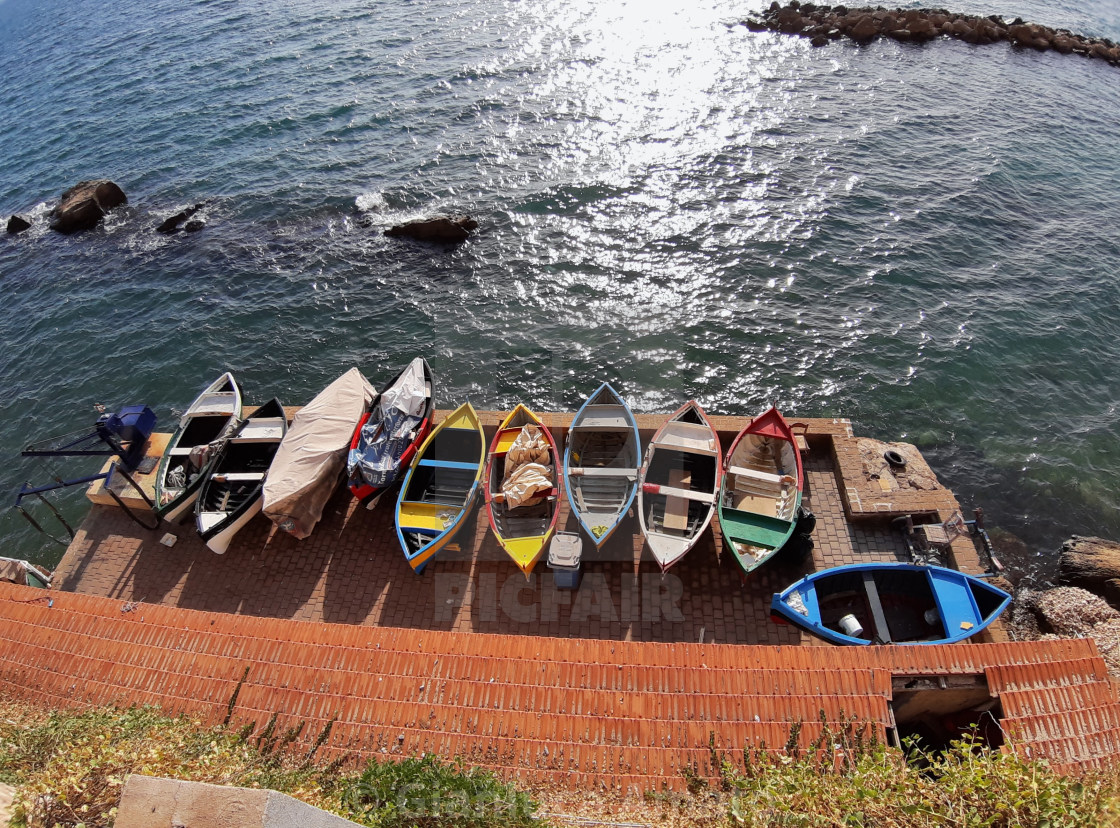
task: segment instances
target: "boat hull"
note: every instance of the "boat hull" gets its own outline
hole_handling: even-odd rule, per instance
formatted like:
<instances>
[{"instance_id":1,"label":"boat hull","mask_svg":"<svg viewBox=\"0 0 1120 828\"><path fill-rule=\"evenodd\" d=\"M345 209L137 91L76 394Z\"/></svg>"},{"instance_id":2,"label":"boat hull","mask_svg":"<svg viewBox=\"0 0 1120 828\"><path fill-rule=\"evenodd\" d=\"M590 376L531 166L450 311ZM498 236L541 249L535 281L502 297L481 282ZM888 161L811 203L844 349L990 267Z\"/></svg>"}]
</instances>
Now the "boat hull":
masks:
<instances>
[{"instance_id":1,"label":"boat hull","mask_svg":"<svg viewBox=\"0 0 1120 828\"><path fill-rule=\"evenodd\" d=\"M563 471L565 493L571 509L583 531L597 548L601 548L614 533L630 509L637 494L641 455L641 445L636 420L625 400L607 383L603 383L583 404L573 419L565 445Z\"/></svg>"},{"instance_id":2,"label":"boat hull","mask_svg":"<svg viewBox=\"0 0 1120 828\"><path fill-rule=\"evenodd\" d=\"M273 399L253 412L223 446L199 492L195 511L197 532L215 554L224 554L238 531L262 510L263 490L268 471L287 430L286 415L281 401Z\"/></svg>"},{"instance_id":3,"label":"boat hull","mask_svg":"<svg viewBox=\"0 0 1120 828\"><path fill-rule=\"evenodd\" d=\"M648 446L640 473L637 498L640 524L648 546L663 572L668 570L691 550L710 524L714 513L719 481L722 475L722 461L718 436L704 410L694 401L689 401L675 412L656 433Z\"/></svg>"},{"instance_id":4,"label":"boat hull","mask_svg":"<svg viewBox=\"0 0 1120 828\"><path fill-rule=\"evenodd\" d=\"M348 486L353 496L369 508L373 508L384 493L400 480L407 471L421 446L431 431L434 408L433 381L431 370L426 360L417 358L421 362L428 393L422 420L414 432L415 436L403 449L388 480L374 484L363 477L359 467L353 460L354 454L363 450L363 429L377 410L384 395L396 385L413 364L408 365L382 388L358 423L350 443L350 458L348 462Z\"/></svg>"},{"instance_id":5,"label":"boat hull","mask_svg":"<svg viewBox=\"0 0 1120 828\"><path fill-rule=\"evenodd\" d=\"M505 552L527 577L542 555L549 539L555 530L559 513L559 505L555 478L559 467L557 447L552 434L536 414L520 403L497 428L488 452L483 489L491 529ZM547 443L553 485L550 493L545 494L539 503L511 509L497 497L501 489L505 473L507 452L525 425L536 426Z\"/></svg>"},{"instance_id":6,"label":"boat hull","mask_svg":"<svg viewBox=\"0 0 1120 828\"><path fill-rule=\"evenodd\" d=\"M192 512L201 488L218 452L213 451L201 468L193 469L190 460L191 451L203 446L216 444L220 447L239 423L242 405L241 389L231 374L227 371L198 396L185 411L160 460L155 483L155 513L161 519L173 523L181 520ZM173 478L180 473L186 478L184 485L176 485Z\"/></svg>"},{"instance_id":7,"label":"boat hull","mask_svg":"<svg viewBox=\"0 0 1120 828\"><path fill-rule=\"evenodd\" d=\"M407 562L419 574L435 556L450 544L478 500L485 460L485 439L477 414L470 403L465 403L434 428L418 451L404 478L397 501L394 515L397 538Z\"/></svg>"},{"instance_id":8,"label":"boat hull","mask_svg":"<svg viewBox=\"0 0 1120 828\"><path fill-rule=\"evenodd\" d=\"M976 634L991 624L1010 603L1011 596L979 578L941 567L883 562L842 566L810 574L772 597L771 614L778 620L791 622L832 643L845 645L892 644L943 644L959 642Z\"/></svg>"},{"instance_id":9,"label":"boat hull","mask_svg":"<svg viewBox=\"0 0 1120 828\"><path fill-rule=\"evenodd\" d=\"M804 475L799 451L791 428L776 408L770 408L740 431L725 458L717 511L724 548L730 551L745 574L749 574L779 552L794 534L803 493Z\"/></svg>"}]
</instances>

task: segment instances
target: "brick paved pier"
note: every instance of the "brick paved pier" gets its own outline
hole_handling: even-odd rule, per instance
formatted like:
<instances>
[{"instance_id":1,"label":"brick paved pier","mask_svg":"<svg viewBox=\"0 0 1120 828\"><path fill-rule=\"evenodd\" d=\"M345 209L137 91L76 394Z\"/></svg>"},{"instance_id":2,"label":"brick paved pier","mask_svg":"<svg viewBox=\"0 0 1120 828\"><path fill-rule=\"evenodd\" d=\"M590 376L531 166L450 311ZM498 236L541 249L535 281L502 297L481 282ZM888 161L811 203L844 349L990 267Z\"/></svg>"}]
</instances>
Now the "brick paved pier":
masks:
<instances>
[{"instance_id":1,"label":"brick paved pier","mask_svg":"<svg viewBox=\"0 0 1120 828\"><path fill-rule=\"evenodd\" d=\"M790 645L818 640L768 619L770 596L813 569L871 560L909 560L905 539L891 520L904 514L926 514L930 521L947 519L959 506L949 490L886 492L866 479L848 420L808 420L805 501L817 517L811 553L803 547L787 549L744 580L735 561L721 550L717 519L692 551L663 578L643 543L636 515L631 515L598 553L585 542L582 587L577 591L557 590L543 558L527 582L494 540L483 507L478 507L460 535L459 550L446 550L418 577L407 564L395 538L392 499L386 498L372 511L363 508L340 486L311 537L301 541L279 532L262 515L238 534L226 555L213 555L194 533L193 521L147 533L116 507L95 506L56 571L55 582L60 589L130 601L143 601L200 610L302 620L469 632L647 641L704 641L721 643ZM972 541L963 537L952 545L957 566L967 572L982 572ZM725 448L748 419L713 417ZM572 415L546 415L546 423L562 442ZM666 416L641 415L642 442L647 441ZM564 500L559 522L560 531L579 531ZM495 411L480 414L489 437L502 417ZM169 529L179 538L172 549L159 544L158 539ZM984 640L1003 640L998 622Z\"/></svg>"},{"instance_id":2,"label":"brick paved pier","mask_svg":"<svg viewBox=\"0 0 1120 828\"><path fill-rule=\"evenodd\" d=\"M275 712L282 728L304 722L303 748L332 720L336 722L323 754L359 761L434 752L531 782L640 791L684 788L683 767L711 777L709 743L737 762L745 745L783 745L794 721L804 721L804 741L817 734L822 719L835 725L854 715L885 739L917 708L990 709L1014 744L1067 770L1102 767L1120 755L1120 697L1092 640L1007 643L998 622L968 643L948 646L801 647L818 641L768 619L769 595L811 569L858 561L906 559L909 550L893 519L910 514L929 524L946 520L960 507L944 488L891 490L864 474L856 439L845 420L810 420L807 433L806 502L818 517L810 554L784 553L744 580L713 530L664 578L643 552L636 519L622 526L602 552L586 559L579 591L558 591L543 562L528 582L492 539L484 515L477 511L455 551L446 551L417 577L395 544L391 502L367 511L340 489L311 538L297 542L260 517L244 529L225 556L210 554L189 525L142 531L116 507L94 506L57 570L52 594L0 583L0 690L50 706L146 703L220 722L243 675L233 722L263 725ZM948 562L973 574L982 568L970 538L953 540ZM746 420L713 417L725 446ZM571 415L552 415L547 421L561 440ZM665 417L644 416L639 421L646 440ZM158 543L169 528L179 538L172 549ZM560 527L575 531L565 505ZM499 416L489 412L483 421L492 431Z\"/></svg>"}]
</instances>

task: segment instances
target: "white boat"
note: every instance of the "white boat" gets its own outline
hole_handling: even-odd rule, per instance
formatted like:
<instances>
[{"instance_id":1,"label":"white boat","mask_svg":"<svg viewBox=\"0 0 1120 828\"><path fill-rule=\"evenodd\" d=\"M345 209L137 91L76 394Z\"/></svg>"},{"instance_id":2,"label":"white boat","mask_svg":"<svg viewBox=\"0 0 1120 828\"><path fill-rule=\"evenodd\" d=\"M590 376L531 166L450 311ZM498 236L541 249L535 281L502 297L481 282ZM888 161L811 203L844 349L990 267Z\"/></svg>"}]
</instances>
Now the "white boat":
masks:
<instances>
[{"instance_id":1,"label":"white boat","mask_svg":"<svg viewBox=\"0 0 1120 828\"><path fill-rule=\"evenodd\" d=\"M224 554L236 533L261 511L264 483L271 463L287 430L287 422L282 404L276 398L259 408L247 418L219 452L201 488L196 505L196 524L200 536L215 554Z\"/></svg>"},{"instance_id":2,"label":"white boat","mask_svg":"<svg viewBox=\"0 0 1120 828\"><path fill-rule=\"evenodd\" d=\"M43 568L24 560L5 557L0 557L0 580L20 585L41 588L51 588L52 574Z\"/></svg>"},{"instance_id":3,"label":"white boat","mask_svg":"<svg viewBox=\"0 0 1120 828\"><path fill-rule=\"evenodd\" d=\"M163 520L175 522L183 518L192 510L212 459L223 442L237 427L241 413L242 397L240 388L232 375L226 371L194 400L184 413L162 456L155 481L155 513Z\"/></svg>"},{"instance_id":4,"label":"white boat","mask_svg":"<svg viewBox=\"0 0 1120 828\"><path fill-rule=\"evenodd\" d=\"M323 509L341 480L351 439L359 419L367 410L376 392L357 368L352 368L327 387L296 413L271 465L263 488L263 511L280 529L300 539L308 537L321 517Z\"/></svg>"},{"instance_id":5,"label":"white boat","mask_svg":"<svg viewBox=\"0 0 1120 828\"><path fill-rule=\"evenodd\" d=\"M638 506L641 527L654 557L664 572L683 557L695 544L712 520L718 484L722 474L719 438L699 403L689 401L674 413L656 433L647 449L640 475Z\"/></svg>"}]
</instances>

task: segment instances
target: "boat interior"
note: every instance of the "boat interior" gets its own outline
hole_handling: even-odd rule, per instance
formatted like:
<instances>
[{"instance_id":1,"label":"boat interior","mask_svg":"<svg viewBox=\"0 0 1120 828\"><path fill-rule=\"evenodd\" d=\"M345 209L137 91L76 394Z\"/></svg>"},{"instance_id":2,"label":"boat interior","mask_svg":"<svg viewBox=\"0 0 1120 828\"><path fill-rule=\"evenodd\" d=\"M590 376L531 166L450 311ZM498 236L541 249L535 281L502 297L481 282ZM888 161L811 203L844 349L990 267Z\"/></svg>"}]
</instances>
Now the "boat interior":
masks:
<instances>
[{"instance_id":1,"label":"boat interior","mask_svg":"<svg viewBox=\"0 0 1120 828\"><path fill-rule=\"evenodd\" d=\"M571 493L581 517L592 530L599 527L606 531L618 518L622 508L628 503L636 486L640 459L633 428L626 419L622 406L588 406L588 416L576 423L568 435L570 464L569 482Z\"/></svg>"},{"instance_id":2,"label":"boat interior","mask_svg":"<svg viewBox=\"0 0 1120 828\"><path fill-rule=\"evenodd\" d=\"M548 532L557 505L558 491L555 486L538 502L510 508L504 503L493 501L490 505L494 523L501 537L506 538L527 538L541 536ZM492 493L500 490L505 474L505 454L495 456L491 485ZM548 466L555 482L555 462Z\"/></svg>"},{"instance_id":3,"label":"boat interior","mask_svg":"<svg viewBox=\"0 0 1120 828\"><path fill-rule=\"evenodd\" d=\"M946 638L946 631L926 572L909 570L871 572L858 570L843 572L815 581L822 626L836 632L847 635L839 620L850 613L858 620L864 631L860 637L876 643L892 643L930 641Z\"/></svg>"},{"instance_id":4,"label":"boat interior","mask_svg":"<svg viewBox=\"0 0 1120 828\"><path fill-rule=\"evenodd\" d=\"M702 528L710 513L715 490L717 459L715 455L700 454L659 447L653 452L645 478L645 482L709 496L693 498L647 492L643 495L646 508L646 525L650 532L681 537L692 537Z\"/></svg>"},{"instance_id":5,"label":"boat interior","mask_svg":"<svg viewBox=\"0 0 1120 828\"><path fill-rule=\"evenodd\" d=\"M227 443L219 468L211 477L206 488L200 510L207 512L233 512L258 493L278 447L278 441L245 440Z\"/></svg>"},{"instance_id":6,"label":"boat interior","mask_svg":"<svg viewBox=\"0 0 1120 828\"><path fill-rule=\"evenodd\" d=\"M762 435L746 434L739 442L729 460L723 503L724 508L790 521L794 519L796 506L796 460L793 447L789 442Z\"/></svg>"}]
</instances>

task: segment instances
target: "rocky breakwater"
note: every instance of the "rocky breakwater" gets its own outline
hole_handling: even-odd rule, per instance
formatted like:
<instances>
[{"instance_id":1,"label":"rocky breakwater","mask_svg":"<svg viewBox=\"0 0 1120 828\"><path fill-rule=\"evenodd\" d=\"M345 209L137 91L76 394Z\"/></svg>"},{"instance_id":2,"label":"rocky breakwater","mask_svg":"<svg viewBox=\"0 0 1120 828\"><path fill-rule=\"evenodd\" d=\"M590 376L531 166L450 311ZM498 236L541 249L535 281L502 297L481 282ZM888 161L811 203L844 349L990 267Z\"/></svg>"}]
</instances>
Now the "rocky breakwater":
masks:
<instances>
[{"instance_id":1,"label":"rocky breakwater","mask_svg":"<svg viewBox=\"0 0 1120 828\"><path fill-rule=\"evenodd\" d=\"M882 37L899 41L921 43L941 37L949 37L980 45L1007 42L1016 46L1041 51L1051 50L1064 54L1076 54L1105 61L1120 67L1120 46L1106 38L1090 38L1065 30L1027 23L1018 18L1009 23L996 15L985 17L950 12L942 9L888 9L881 7L852 8L804 3L794 0L783 6L775 0L768 9L742 22L751 31L770 31L806 37L815 46L819 47L844 37L863 44Z\"/></svg>"}]
</instances>

